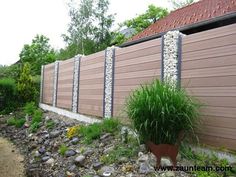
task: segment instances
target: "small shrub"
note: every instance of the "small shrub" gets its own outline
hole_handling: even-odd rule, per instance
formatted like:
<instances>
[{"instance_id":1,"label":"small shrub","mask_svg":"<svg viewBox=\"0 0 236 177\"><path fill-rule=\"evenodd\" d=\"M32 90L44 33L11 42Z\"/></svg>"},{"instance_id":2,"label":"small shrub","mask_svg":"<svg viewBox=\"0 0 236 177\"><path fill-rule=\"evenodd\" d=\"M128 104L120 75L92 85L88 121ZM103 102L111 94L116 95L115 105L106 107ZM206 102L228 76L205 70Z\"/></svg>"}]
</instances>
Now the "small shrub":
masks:
<instances>
[{"instance_id":1,"label":"small shrub","mask_svg":"<svg viewBox=\"0 0 236 177\"><path fill-rule=\"evenodd\" d=\"M68 147L66 145L62 144L59 149L59 153L63 156L65 155L65 153L68 149Z\"/></svg>"},{"instance_id":2,"label":"small shrub","mask_svg":"<svg viewBox=\"0 0 236 177\"><path fill-rule=\"evenodd\" d=\"M27 102L23 109L24 113L29 115L33 115L35 110L37 109L37 108L34 102Z\"/></svg>"},{"instance_id":3,"label":"small shrub","mask_svg":"<svg viewBox=\"0 0 236 177\"><path fill-rule=\"evenodd\" d=\"M34 133L38 130L40 123L39 122L35 122L31 124L30 127L30 131Z\"/></svg>"},{"instance_id":4,"label":"small shrub","mask_svg":"<svg viewBox=\"0 0 236 177\"><path fill-rule=\"evenodd\" d=\"M119 122L117 119L111 118L109 119L104 119L101 126L102 126L102 128L104 132L113 133L117 131L120 123Z\"/></svg>"},{"instance_id":5,"label":"small shrub","mask_svg":"<svg viewBox=\"0 0 236 177\"><path fill-rule=\"evenodd\" d=\"M18 118L20 119L13 117L9 118L7 121L7 125L12 126L16 126L14 127L20 128L24 125L25 121L25 119L23 118Z\"/></svg>"},{"instance_id":6,"label":"small shrub","mask_svg":"<svg viewBox=\"0 0 236 177\"><path fill-rule=\"evenodd\" d=\"M70 127L67 132L67 138L71 139L72 138L75 136L79 135L80 126L79 125L75 125L77 126Z\"/></svg>"},{"instance_id":7,"label":"small shrub","mask_svg":"<svg viewBox=\"0 0 236 177\"><path fill-rule=\"evenodd\" d=\"M17 96L16 85L14 80L9 78L3 78L5 79L0 79L0 113L3 114L7 114L14 110L18 105L18 99L16 98Z\"/></svg>"},{"instance_id":8,"label":"small shrub","mask_svg":"<svg viewBox=\"0 0 236 177\"><path fill-rule=\"evenodd\" d=\"M7 125L11 126L15 125L16 120L14 119L16 118L12 117L7 120Z\"/></svg>"},{"instance_id":9,"label":"small shrub","mask_svg":"<svg viewBox=\"0 0 236 177\"><path fill-rule=\"evenodd\" d=\"M53 129L55 125L55 122L51 120L48 120L46 123L46 127L49 129Z\"/></svg>"},{"instance_id":10,"label":"small shrub","mask_svg":"<svg viewBox=\"0 0 236 177\"><path fill-rule=\"evenodd\" d=\"M81 126L79 133L84 137L84 142L88 144L92 142L92 140L99 138L101 136L102 132L101 124L97 123L93 123L93 124L86 126Z\"/></svg>"},{"instance_id":11,"label":"small shrub","mask_svg":"<svg viewBox=\"0 0 236 177\"><path fill-rule=\"evenodd\" d=\"M132 121L135 128L138 132L142 141L151 141L157 144L174 144L177 142L179 134L182 132L190 134L194 134L194 128L197 126L199 118L199 111L198 113L199 104L191 97L187 95L183 89L175 88L172 86L161 82L156 80L149 85L143 85L139 88L133 91L133 92L127 100L126 103L127 112L128 116Z\"/></svg>"},{"instance_id":12,"label":"small shrub","mask_svg":"<svg viewBox=\"0 0 236 177\"><path fill-rule=\"evenodd\" d=\"M25 119L23 118L19 118L21 119L16 119L16 124L14 125L18 128L21 128L24 124L25 123Z\"/></svg>"},{"instance_id":13,"label":"small shrub","mask_svg":"<svg viewBox=\"0 0 236 177\"><path fill-rule=\"evenodd\" d=\"M106 133L110 133L114 134L118 131L120 123L119 122L117 119L104 119L103 121L99 123L95 123L85 126L83 125L76 129L73 129L73 126L71 130L69 131L68 131L67 135L68 139L70 137L74 137L71 135L79 135L83 137L84 137L84 142L88 144L92 142L94 140L98 138L103 134Z\"/></svg>"},{"instance_id":14,"label":"small shrub","mask_svg":"<svg viewBox=\"0 0 236 177\"><path fill-rule=\"evenodd\" d=\"M24 102L28 102L32 100L32 98L35 98L36 89L35 89L32 77L30 73L31 73L30 65L29 63L25 63L21 72L20 75L17 85L17 89L19 94L20 99Z\"/></svg>"},{"instance_id":15,"label":"small shrub","mask_svg":"<svg viewBox=\"0 0 236 177\"><path fill-rule=\"evenodd\" d=\"M42 121L42 111L40 109L36 109L38 110L35 110L32 118L32 123L38 122L38 123Z\"/></svg>"},{"instance_id":16,"label":"small shrub","mask_svg":"<svg viewBox=\"0 0 236 177\"><path fill-rule=\"evenodd\" d=\"M129 159L133 157L137 154L137 148L133 147L131 148L127 146L121 145L118 146L113 150L106 155L101 156L100 160L102 160L100 161L106 164L111 164L117 162L120 157L127 157Z\"/></svg>"}]
</instances>

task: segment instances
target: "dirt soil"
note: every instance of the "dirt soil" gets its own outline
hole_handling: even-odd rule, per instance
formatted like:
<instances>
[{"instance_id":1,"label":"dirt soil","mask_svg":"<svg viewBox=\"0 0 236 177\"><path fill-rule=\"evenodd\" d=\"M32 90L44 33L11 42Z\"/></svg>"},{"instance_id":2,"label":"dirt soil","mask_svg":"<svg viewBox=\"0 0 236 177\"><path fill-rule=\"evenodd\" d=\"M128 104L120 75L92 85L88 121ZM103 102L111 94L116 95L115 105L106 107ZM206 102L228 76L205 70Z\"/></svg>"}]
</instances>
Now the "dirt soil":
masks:
<instances>
[{"instance_id":1,"label":"dirt soil","mask_svg":"<svg viewBox=\"0 0 236 177\"><path fill-rule=\"evenodd\" d=\"M19 154L19 153L12 143L11 143L7 140L1 137L0 138L0 177L24 177L24 171L23 156Z\"/></svg>"}]
</instances>

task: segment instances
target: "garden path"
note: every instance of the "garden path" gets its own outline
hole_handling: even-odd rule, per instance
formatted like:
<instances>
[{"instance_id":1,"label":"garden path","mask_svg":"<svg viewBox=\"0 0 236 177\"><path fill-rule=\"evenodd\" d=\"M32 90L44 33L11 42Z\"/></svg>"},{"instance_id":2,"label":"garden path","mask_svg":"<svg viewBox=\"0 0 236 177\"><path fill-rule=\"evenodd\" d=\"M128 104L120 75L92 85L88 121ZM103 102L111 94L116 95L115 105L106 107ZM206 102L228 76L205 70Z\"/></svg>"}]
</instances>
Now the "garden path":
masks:
<instances>
[{"instance_id":1,"label":"garden path","mask_svg":"<svg viewBox=\"0 0 236 177\"><path fill-rule=\"evenodd\" d=\"M12 143L11 143L7 140L1 137L0 138L0 177L24 177L24 171L23 156L21 156L17 150Z\"/></svg>"}]
</instances>

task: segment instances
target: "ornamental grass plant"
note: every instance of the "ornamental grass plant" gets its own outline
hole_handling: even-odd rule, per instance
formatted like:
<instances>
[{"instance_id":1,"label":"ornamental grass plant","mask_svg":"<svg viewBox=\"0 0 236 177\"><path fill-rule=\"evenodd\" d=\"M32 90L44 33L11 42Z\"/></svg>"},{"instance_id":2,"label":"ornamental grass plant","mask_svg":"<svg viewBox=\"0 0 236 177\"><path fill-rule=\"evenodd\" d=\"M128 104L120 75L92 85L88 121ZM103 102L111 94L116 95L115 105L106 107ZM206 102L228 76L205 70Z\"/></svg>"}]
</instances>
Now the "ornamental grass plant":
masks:
<instances>
[{"instance_id":1,"label":"ornamental grass plant","mask_svg":"<svg viewBox=\"0 0 236 177\"><path fill-rule=\"evenodd\" d=\"M155 80L150 84L142 85L138 88L132 92L126 101L126 109L128 117L132 120L133 125L139 134L140 137L144 142L151 141L156 144L173 144L177 143L178 138L181 132L184 132L186 134L194 134L194 128L198 125L199 121L199 102L192 97L188 95L184 89L174 87L166 83L160 82L159 80Z\"/></svg>"}]
</instances>

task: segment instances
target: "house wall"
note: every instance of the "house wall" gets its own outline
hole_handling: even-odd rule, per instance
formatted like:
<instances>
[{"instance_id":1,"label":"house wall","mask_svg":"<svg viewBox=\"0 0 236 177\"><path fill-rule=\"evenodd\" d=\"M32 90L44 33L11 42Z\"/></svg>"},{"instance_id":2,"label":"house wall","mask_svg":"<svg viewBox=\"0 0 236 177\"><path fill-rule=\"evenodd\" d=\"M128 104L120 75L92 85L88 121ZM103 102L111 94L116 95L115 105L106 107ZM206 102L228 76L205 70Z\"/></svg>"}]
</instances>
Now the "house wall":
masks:
<instances>
[{"instance_id":1,"label":"house wall","mask_svg":"<svg viewBox=\"0 0 236 177\"><path fill-rule=\"evenodd\" d=\"M201 110L202 125L197 131L202 144L204 143L216 146L222 146L236 150L236 24L227 26L182 37L182 45L181 82L181 86L185 88L189 94L194 96L203 103ZM113 111L113 116L117 117L127 122L127 117L124 113L124 105L125 99L133 89L144 83L148 83L155 79L160 79L162 69L162 53L163 45L161 39L157 39L123 48L115 48L114 60L113 95L112 105ZM78 113L100 117L104 116L104 82L105 60L105 51L103 51L87 56L82 56L80 62L78 98ZM57 92L57 103L56 107L59 107L71 110L73 83L73 74L74 66L73 59L59 62L59 68ZM54 64L49 64L44 67L44 72L42 102L46 104L52 104L53 91Z\"/></svg>"}]
</instances>

